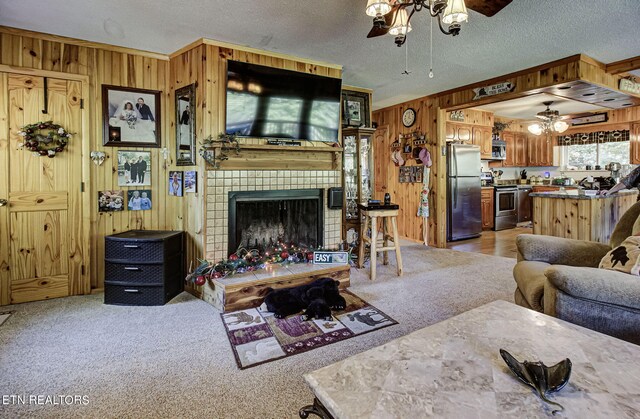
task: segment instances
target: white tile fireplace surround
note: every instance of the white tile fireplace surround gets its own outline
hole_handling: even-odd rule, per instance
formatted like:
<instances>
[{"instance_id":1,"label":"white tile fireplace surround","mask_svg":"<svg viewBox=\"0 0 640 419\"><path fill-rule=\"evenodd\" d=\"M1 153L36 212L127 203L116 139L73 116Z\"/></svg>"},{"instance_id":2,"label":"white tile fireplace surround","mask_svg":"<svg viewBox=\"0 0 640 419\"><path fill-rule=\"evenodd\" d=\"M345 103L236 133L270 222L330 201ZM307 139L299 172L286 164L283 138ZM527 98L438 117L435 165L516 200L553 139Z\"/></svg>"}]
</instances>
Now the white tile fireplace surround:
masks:
<instances>
[{"instance_id":1,"label":"white tile fireplace surround","mask_svg":"<svg viewBox=\"0 0 640 419\"><path fill-rule=\"evenodd\" d=\"M332 210L327 207L327 188L341 186L341 175L340 171L254 170L211 170L207 172L206 255L207 260L219 260L226 257L228 253L228 192L306 189L324 189L323 199L324 227L324 235L323 239L325 247L335 247L340 243L342 210Z\"/></svg>"}]
</instances>

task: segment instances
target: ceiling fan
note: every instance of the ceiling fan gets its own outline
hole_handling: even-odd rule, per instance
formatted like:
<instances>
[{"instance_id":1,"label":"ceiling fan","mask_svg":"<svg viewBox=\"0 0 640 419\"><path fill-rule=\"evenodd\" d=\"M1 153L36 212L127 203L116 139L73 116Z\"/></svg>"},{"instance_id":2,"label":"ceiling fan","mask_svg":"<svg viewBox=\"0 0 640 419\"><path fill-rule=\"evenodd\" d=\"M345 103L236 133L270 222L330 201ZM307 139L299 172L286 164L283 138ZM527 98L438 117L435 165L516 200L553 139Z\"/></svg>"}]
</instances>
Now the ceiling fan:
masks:
<instances>
[{"instance_id":1,"label":"ceiling fan","mask_svg":"<svg viewBox=\"0 0 640 419\"><path fill-rule=\"evenodd\" d=\"M546 106L546 110L536 113L536 118L540 119L541 123L535 123L528 126L528 131L535 135L540 135L543 133L561 133L565 131L569 128L569 124L563 120L569 119L569 116L560 116L559 111L550 109L550 106L555 102L551 101L546 101L542 104Z\"/></svg>"},{"instance_id":2,"label":"ceiling fan","mask_svg":"<svg viewBox=\"0 0 640 419\"><path fill-rule=\"evenodd\" d=\"M403 45L406 39L406 35L411 29L410 20L414 13L425 9L429 10L431 17L437 17L440 30L445 34L455 36L459 34L461 28L460 23L466 21L468 16L466 8L469 8L488 17L493 16L509 4L513 0L495 0L491 1L479 0L368 0L366 11L368 15L373 16L373 26L366 38L370 38L388 34L396 36L395 42L399 46ZM445 30L443 23L450 26Z\"/></svg>"}]
</instances>

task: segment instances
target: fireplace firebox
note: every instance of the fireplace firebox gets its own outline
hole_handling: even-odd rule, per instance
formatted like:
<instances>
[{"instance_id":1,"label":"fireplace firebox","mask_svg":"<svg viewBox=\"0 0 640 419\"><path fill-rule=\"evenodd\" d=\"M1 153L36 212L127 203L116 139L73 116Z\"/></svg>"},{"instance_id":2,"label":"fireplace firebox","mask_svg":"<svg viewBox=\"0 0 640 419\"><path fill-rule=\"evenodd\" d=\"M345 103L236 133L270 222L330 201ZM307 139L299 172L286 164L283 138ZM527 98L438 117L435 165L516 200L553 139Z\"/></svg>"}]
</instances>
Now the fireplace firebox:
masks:
<instances>
[{"instance_id":1,"label":"fireplace firebox","mask_svg":"<svg viewBox=\"0 0 640 419\"><path fill-rule=\"evenodd\" d=\"M228 253L233 254L239 247L263 249L280 241L287 243L293 243L316 247L323 245L324 218L323 209L323 189L302 189L294 190L246 191L229 192L228 201Z\"/></svg>"}]
</instances>

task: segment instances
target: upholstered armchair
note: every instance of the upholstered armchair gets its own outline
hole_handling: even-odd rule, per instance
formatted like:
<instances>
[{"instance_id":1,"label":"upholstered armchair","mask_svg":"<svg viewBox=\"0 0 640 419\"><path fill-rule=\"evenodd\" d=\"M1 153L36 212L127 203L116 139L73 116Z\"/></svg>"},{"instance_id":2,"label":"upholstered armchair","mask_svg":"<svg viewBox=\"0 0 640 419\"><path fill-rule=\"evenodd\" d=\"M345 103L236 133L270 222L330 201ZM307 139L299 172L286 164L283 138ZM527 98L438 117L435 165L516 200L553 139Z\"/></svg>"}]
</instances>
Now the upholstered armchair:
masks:
<instances>
[{"instance_id":1,"label":"upholstered armchair","mask_svg":"<svg viewBox=\"0 0 640 419\"><path fill-rule=\"evenodd\" d=\"M640 230L640 202L635 204L621 217L612 234L609 245L599 243L539 235L525 234L518 236L516 240L518 261L513 272L516 284L515 301L519 305L613 336L635 343L640 344L640 277L612 270L599 269L598 265L607 252L616 247L627 238Z\"/></svg>"}]
</instances>

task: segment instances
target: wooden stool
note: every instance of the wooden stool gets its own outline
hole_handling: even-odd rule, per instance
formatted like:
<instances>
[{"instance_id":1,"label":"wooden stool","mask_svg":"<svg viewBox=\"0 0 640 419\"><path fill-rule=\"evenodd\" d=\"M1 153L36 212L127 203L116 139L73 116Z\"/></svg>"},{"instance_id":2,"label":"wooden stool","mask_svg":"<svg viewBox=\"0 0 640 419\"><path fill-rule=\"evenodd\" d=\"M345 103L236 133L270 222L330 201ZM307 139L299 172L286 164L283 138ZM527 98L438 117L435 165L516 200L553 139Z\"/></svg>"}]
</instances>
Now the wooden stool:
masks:
<instances>
[{"instance_id":1,"label":"wooden stool","mask_svg":"<svg viewBox=\"0 0 640 419\"><path fill-rule=\"evenodd\" d=\"M399 210L397 205L391 205L386 209L382 206L370 207L365 204L358 204L361 215L365 219L361 221L358 263L358 267L362 268L364 264L365 243L370 243L370 279L375 281L376 275L376 264L377 252L383 252L383 264L388 266L388 250L395 250L397 262L397 275L402 276L402 262L397 227L397 218ZM378 232L377 223L378 218L382 218L382 240L377 239ZM371 238L367 237L366 234L369 221L371 222ZM388 221L391 221L392 231L392 235L389 234L388 227ZM391 246L388 240L392 240Z\"/></svg>"}]
</instances>

